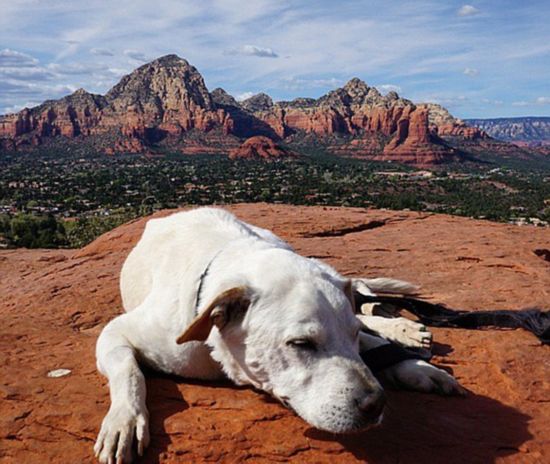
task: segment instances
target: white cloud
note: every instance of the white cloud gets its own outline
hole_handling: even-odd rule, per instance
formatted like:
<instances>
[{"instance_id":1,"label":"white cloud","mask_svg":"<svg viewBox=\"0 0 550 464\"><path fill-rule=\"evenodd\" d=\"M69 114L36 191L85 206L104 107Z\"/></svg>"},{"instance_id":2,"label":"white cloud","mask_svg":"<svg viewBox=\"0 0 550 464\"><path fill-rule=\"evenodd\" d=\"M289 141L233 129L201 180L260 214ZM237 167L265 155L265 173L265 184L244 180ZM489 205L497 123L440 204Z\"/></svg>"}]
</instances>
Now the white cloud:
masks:
<instances>
[{"instance_id":1,"label":"white cloud","mask_svg":"<svg viewBox=\"0 0 550 464\"><path fill-rule=\"evenodd\" d=\"M41 102L35 101L27 101L26 103L22 104L16 104L2 108L2 112L0 114L7 114L16 113L23 109L24 108L30 108L38 105Z\"/></svg>"},{"instance_id":2,"label":"white cloud","mask_svg":"<svg viewBox=\"0 0 550 464\"><path fill-rule=\"evenodd\" d=\"M27 54L14 50L8 49L0 50L0 80L9 81L16 86L19 81L28 82L38 82L55 79L56 75L50 70L39 65L39 61L35 58Z\"/></svg>"},{"instance_id":3,"label":"white cloud","mask_svg":"<svg viewBox=\"0 0 550 464\"><path fill-rule=\"evenodd\" d=\"M461 17L471 16L476 15L481 11L472 5L466 4L457 10L457 15Z\"/></svg>"},{"instance_id":4,"label":"white cloud","mask_svg":"<svg viewBox=\"0 0 550 464\"><path fill-rule=\"evenodd\" d=\"M237 48L227 50L225 54L234 55L238 55L253 56L265 58L278 58L279 56L273 49L264 47L260 47L253 45L244 45L244 46Z\"/></svg>"},{"instance_id":5,"label":"white cloud","mask_svg":"<svg viewBox=\"0 0 550 464\"><path fill-rule=\"evenodd\" d=\"M106 65L93 63L66 63L62 64L54 63L50 63L47 68L61 75L68 75L91 74L95 72L104 71L108 70L108 67Z\"/></svg>"},{"instance_id":6,"label":"white cloud","mask_svg":"<svg viewBox=\"0 0 550 464\"><path fill-rule=\"evenodd\" d=\"M260 57L277 58L278 54L274 52L271 48L267 48L250 45L246 45L242 48L242 52L247 55Z\"/></svg>"},{"instance_id":7,"label":"white cloud","mask_svg":"<svg viewBox=\"0 0 550 464\"><path fill-rule=\"evenodd\" d=\"M114 67L110 67L107 71L113 76L117 77L121 77L125 75L130 73L132 70L133 69L118 68Z\"/></svg>"},{"instance_id":8,"label":"white cloud","mask_svg":"<svg viewBox=\"0 0 550 464\"><path fill-rule=\"evenodd\" d=\"M0 67L0 78L5 79L9 79L29 81L39 81L50 80L54 79L56 75L47 69L42 67L36 66L34 67Z\"/></svg>"},{"instance_id":9,"label":"white cloud","mask_svg":"<svg viewBox=\"0 0 550 464\"><path fill-rule=\"evenodd\" d=\"M56 61L62 60L70 56L75 54L80 50L82 45L103 35L105 29L112 19L111 17L103 18L103 21L94 21L91 15L82 23L77 21L75 26L71 25L60 31L60 37L67 46L62 49L56 56ZM86 7L91 8L91 5Z\"/></svg>"},{"instance_id":10,"label":"white cloud","mask_svg":"<svg viewBox=\"0 0 550 464\"><path fill-rule=\"evenodd\" d=\"M282 84L283 88L296 91L311 88L317 88L332 89L342 85L343 81L334 77L330 78L322 79L310 79L294 77L291 77L282 79Z\"/></svg>"},{"instance_id":11,"label":"white cloud","mask_svg":"<svg viewBox=\"0 0 550 464\"><path fill-rule=\"evenodd\" d=\"M30 55L6 48L1 50L0 51L0 67L33 67L38 65L38 60Z\"/></svg>"},{"instance_id":12,"label":"white cloud","mask_svg":"<svg viewBox=\"0 0 550 464\"><path fill-rule=\"evenodd\" d=\"M504 104L504 101L502 100L494 100L486 98L482 98L481 101L486 104L489 105L496 106L500 106Z\"/></svg>"},{"instance_id":13,"label":"white cloud","mask_svg":"<svg viewBox=\"0 0 550 464\"><path fill-rule=\"evenodd\" d=\"M531 101L527 101L523 100L519 101L516 101L511 104L514 106L522 107L529 106L539 106L550 105L550 97L540 96Z\"/></svg>"},{"instance_id":14,"label":"white cloud","mask_svg":"<svg viewBox=\"0 0 550 464\"><path fill-rule=\"evenodd\" d=\"M379 89L387 93L391 91L398 92L398 94L402 90L400 86L395 85L391 84L383 84L378 86Z\"/></svg>"},{"instance_id":15,"label":"white cloud","mask_svg":"<svg viewBox=\"0 0 550 464\"><path fill-rule=\"evenodd\" d=\"M93 55L102 56L114 56L114 52L108 49L100 48L91 48L90 51Z\"/></svg>"},{"instance_id":16,"label":"white cloud","mask_svg":"<svg viewBox=\"0 0 550 464\"><path fill-rule=\"evenodd\" d=\"M502 111L514 112L508 101L528 100L535 112L544 113L549 106L535 105L536 97L548 93L523 94L522 89L533 88L543 89L550 70L548 31L549 2L508 2L506 8L493 8L487 15L485 3L468 0L454 3L431 0L419 0L414 2L371 0L368 8L355 0L309 2L286 0L255 0L243 6L242 0L211 0L203 3L186 0L157 0L152 9L150 0L119 0L115 3L92 0L5 0L0 9L0 50L4 47L30 57L26 66L33 71L21 71L22 66L4 64L6 58L0 52L0 66L18 69L9 71L11 78L0 74L0 85L7 80L78 86L97 93L105 93L119 78L143 62L170 53L176 53L186 59L202 73L209 88L224 87L243 93L251 89L268 92L275 100L287 100L299 96L317 97L331 88L339 86L350 76L357 76L369 83L399 83L406 91L405 97L425 101L427 92L439 95L468 95L470 100L464 108L484 107L484 112L492 108L480 98L500 99L506 95L507 104ZM14 90L10 95L0 92L0 108L32 100ZM108 64L109 70L91 70L88 75L72 66L76 64ZM462 72L468 67L476 67L484 63L477 78L466 79ZM53 62L61 67L51 70L47 64ZM134 52L133 57L122 54L123 49ZM482 16L485 21L482 29L477 22ZM287 76L298 76L289 81Z\"/></svg>"},{"instance_id":17,"label":"white cloud","mask_svg":"<svg viewBox=\"0 0 550 464\"><path fill-rule=\"evenodd\" d=\"M435 103L439 104L443 106L452 108L461 107L467 104L469 104L470 100L468 96L464 95L443 95L431 94L423 98L422 101L426 102Z\"/></svg>"},{"instance_id":18,"label":"white cloud","mask_svg":"<svg viewBox=\"0 0 550 464\"><path fill-rule=\"evenodd\" d=\"M148 62L149 58L143 53L135 50L124 50L123 54L128 57L136 61L143 62Z\"/></svg>"},{"instance_id":19,"label":"white cloud","mask_svg":"<svg viewBox=\"0 0 550 464\"><path fill-rule=\"evenodd\" d=\"M236 100L240 102L252 97L253 96L256 94L253 92L248 91L238 94L235 98Z\"/></svg>"},{"instance_id":20,"label":"white cloud","mask_svg":"<svg viewBox=\"0 0 550 464\"><path fill-rule=\"evenodd\" d=\"M479 75L479 70L474 68L467 67L463 70L463 74L468 76L470 77L474 77L478 75Z\"/></svg>"},{"instance_id":21,"label":"white cloud","mask_svg":"<svg viewBox=\"0 0 550 464\"><path fill-rule=\"evenodd\" d=\"M75 91L76 87L72 85L56 85L18 81L0 81L0 93L10 95L23 96L23 98L27 98L34 97L33 100L41 101L47 98L58 98Z\"/></svg>"}]
</instances>

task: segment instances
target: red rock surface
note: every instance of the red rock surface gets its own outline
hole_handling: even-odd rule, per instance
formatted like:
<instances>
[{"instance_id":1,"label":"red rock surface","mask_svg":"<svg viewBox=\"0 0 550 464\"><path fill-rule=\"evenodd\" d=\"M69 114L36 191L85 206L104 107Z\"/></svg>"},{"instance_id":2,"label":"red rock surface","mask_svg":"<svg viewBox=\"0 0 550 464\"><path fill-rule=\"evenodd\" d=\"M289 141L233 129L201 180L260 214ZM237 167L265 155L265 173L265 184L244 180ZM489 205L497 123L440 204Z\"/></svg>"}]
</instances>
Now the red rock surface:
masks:
<instances>
[{"instance_id":1,"label":"red rock surface","mask_svg":"<svg viewBox=\"0 0 550 464\"><path fill-rule=\"evenodd\" d=\"M389 390L389 404L382 427L354 436L336 436L314 430L288 410L262 393L222 383L205 383L167 377L151 372L147 373L148 403L151 415L152 442L142 462L234 462L377 463L541 463L550 461L550 387L549 346L542 346L531 334L521 331L435 329L435 363L451 371L471 393L464 399ZM95 371L94 344L104 324L122 311L117 279L123 260L141 233L145 219L117 228L81 250L0 250L0 323L2 334L0 338L0 462L5 463L52 463L93 462L92 446L109 403L106 381ZM538 250L550 248L550 230L513 226L448 216L374 210L255 204L229 208L246 220L271 229L292 243L300 253L326 260L346 275L389 276L418 282L433 300L464 309L516 309L536 306L549 309L550 264ZM70 376L48 379L48 371L61 368L71 369Z\"/></svg>"},{"instance_id":2,"label":"red rock surface","mask_svg":"<svg viewBox=\"0 0 550 464\"><path fill-rule=\"evenodd\" d=\"M239 147L233 150L229 153L229 157L233 159L241 158L246 159L271 159L292 156L294 155L289 151L280 146L268 137L262 136L255 136L248 139Z\"/></svg>"}]
</instances>

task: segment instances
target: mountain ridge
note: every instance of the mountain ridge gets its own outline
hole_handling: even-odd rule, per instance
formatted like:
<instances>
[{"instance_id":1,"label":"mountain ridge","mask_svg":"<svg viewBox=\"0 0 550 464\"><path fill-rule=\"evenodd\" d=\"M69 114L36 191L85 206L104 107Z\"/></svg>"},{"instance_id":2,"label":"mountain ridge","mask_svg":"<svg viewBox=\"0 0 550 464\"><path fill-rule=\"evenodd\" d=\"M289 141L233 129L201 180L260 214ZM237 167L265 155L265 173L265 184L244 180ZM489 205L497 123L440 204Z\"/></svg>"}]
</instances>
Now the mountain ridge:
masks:
<instances>
[{"instance_id":1,"label":"mountain ridge","mask_svg":"<svg viewBox=\"0 0 550 464\"><path fill-rule=\"evenodd\" d=\"M444 108L434 104L415 103L392 92L384 95L358 78L352 78L342 87L331 91L317 99L297 98L291 101L274 102L268 94L260 93L240 102L221 88L209 92L199 71L186 60L173 54L164 56L143 65L124 77L104 95L95 95L81 89L58 100L49 100L35 107L0 117L0 146L5 150L19 150L48 143L53 145L64 138L93 143L98 150L111 154L122 152L137 153L153 151L159 147L187 154L202 153L229 153L249 137L264 136L289 145L318 144L331 153L422 165L431 165L461 159L460 152L447 138L471 141L488 139L486 133L455 118Z\"/></svg>"},{"instance_id":2,"label":"mountain ridge","mask_svg":"<svg viewBox=\"0 0 550 464\"><path fill-rule=\"evenodd\" d=\"M532 116L527 116L523 117L481 118L473 119L475 118L464 120L468 123L481 129L489 134L490 136L503 141L531 145L550 145L550 117Z\"/></svg>"}]
</instances>

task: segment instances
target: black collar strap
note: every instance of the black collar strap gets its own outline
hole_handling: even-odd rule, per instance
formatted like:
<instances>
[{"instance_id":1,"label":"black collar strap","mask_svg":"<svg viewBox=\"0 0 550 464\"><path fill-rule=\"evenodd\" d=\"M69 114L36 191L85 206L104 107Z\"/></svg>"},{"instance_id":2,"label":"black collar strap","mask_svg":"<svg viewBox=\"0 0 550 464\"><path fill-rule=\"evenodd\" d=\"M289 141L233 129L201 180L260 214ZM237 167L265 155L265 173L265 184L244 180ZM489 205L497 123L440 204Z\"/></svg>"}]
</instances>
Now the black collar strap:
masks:
<instances>
[{"instance_id":1,"label":"black collar strap","mask_svg":"<svg viewBox=\"0 0 550 464\"><path fill-rule=\"evenodd\" d=\"M197 292L195 298L194 309L194 313L196 317L198 315L201 293L205 278L210 270L211 266L214 261L219 255L223 250L223 248L216 253L208 263L204 270L199 277Z\"/></svg>"}]
</instances>

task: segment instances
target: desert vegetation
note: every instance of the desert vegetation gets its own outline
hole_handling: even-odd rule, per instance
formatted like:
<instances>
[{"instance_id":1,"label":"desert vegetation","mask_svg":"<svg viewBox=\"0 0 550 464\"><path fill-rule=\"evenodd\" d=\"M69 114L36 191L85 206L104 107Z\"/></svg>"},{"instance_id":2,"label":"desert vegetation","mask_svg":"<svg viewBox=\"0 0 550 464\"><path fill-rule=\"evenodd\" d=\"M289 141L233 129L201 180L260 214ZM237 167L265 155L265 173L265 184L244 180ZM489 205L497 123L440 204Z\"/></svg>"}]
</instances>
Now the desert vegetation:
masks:
<instances>
[{"instance_id":1,"label":"desert vegetation","mask_svg":"<svg viewBox=\"0 0 550 464\"><path fill-rule=\"evenodd\" d=\"M56 153L4 155L0 160L0 243L5 247L80 247L99 235L133 218L149 214L157 210L188 205L228 204L242 202L266 202L302 205L331 205L401 209L446 213L505 222L522 220L543 224L550 221L550 172L542 170L520 170L492 165L450 166L442 170L420 171L389 163L379 163L315 154L299 158L278 160L269 163L252 160L232 160L220 155L191 156L172 155L149 157L138 155L107 157L103 155L72 156Z\"/></svg>"}]
</instances>

